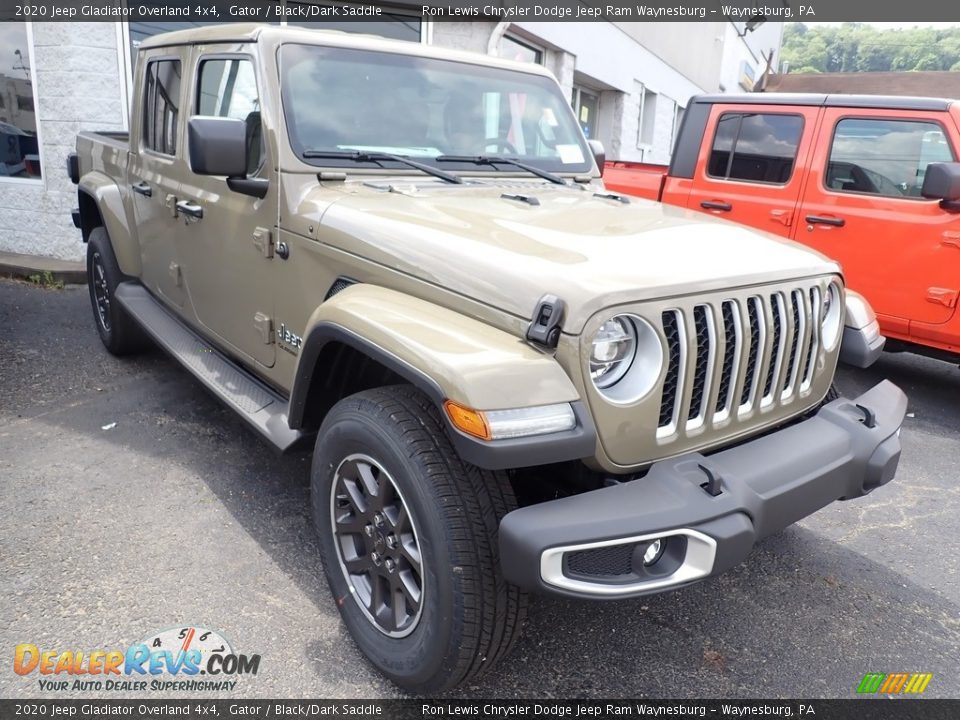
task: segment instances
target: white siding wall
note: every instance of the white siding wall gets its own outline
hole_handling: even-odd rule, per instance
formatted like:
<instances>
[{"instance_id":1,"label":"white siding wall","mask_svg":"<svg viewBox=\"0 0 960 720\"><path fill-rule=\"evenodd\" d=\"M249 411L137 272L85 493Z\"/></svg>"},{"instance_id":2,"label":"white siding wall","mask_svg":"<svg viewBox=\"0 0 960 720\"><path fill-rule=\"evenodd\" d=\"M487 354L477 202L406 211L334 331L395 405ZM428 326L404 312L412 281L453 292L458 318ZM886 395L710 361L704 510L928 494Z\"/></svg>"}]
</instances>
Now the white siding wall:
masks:
<instances>
[{"instance_id":1,"label":"white siding wall","mask_svg":"<svg viewBox=\"0 0 960 720\"><path fill-rule=\"evenodd\" d=\"M737 35L742 29L743 23L726 23L720 81L724 92L731 93L748 92L740 84L742 64L746 63L753 69L755 82L760 79L766 68L766 62L763 58L764 54L769 55L770 51L775 52L772 67L775 72L778 68L780 48L782 39L783 23L765 23L755 30L741 38Z\"/></svg>"},{"instance_id":2,"label":"white siding wall","mask_svg":"<svg viewBox=\"0 0 960 720\"><path fill-rule=\"evenodd\" d=\"M32 24L33 42L31 62L39 126L42 184L30 184L13 180L0 182L0 250L68 259L82 259L84 251L79 232L73 227L70 212L77 204L76 188L66 176L65 158L75 147L76 133L83 129L122 129L121 74L118 63L116 26L112 23L38 23Z\"/></svg>"}]
</instances>

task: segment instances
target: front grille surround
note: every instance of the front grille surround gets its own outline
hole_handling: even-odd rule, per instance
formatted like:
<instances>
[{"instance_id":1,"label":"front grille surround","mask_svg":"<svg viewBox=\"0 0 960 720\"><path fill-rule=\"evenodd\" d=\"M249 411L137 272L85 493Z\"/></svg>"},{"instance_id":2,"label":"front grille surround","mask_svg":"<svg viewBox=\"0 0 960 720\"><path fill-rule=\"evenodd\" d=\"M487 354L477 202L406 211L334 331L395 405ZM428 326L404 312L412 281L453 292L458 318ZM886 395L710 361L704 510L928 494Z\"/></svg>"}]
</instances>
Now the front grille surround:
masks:
<instances>
[{"instance_id":1,"label":"front grille surround","mask_svg":"<svg viewBox=\"0 0 960 720\"><path fill-rule=\"evenodd\" d=\"M590 340L597 326L614 314L629 312L646 320L661 336L663 359L660 379L651 392L631 404L617 406L605 400L587 379L585 390L598 428L602 464L615 471L642 468L660 459L691 451L717 449L800 414L817 404L827 394L832 378L840 348L827 351L819 334L821 306L829 283L838 279L834 274L770 285L756 286L646 302L599 313L586 324L580 345L581 362L587 364Z\"/></svg>"}]
</instances>

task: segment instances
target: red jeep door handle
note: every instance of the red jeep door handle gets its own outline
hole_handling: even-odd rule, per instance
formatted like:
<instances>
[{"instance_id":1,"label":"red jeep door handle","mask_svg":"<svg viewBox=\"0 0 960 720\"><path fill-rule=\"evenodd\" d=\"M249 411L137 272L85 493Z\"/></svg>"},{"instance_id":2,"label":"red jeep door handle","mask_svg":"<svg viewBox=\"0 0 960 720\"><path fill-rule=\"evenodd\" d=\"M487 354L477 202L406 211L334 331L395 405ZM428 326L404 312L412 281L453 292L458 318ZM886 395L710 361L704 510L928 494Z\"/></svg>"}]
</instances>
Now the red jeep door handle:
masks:
<instances>
[{"instance_id":1,"label":"red jeep door handle","mask_svg":"<svg viewBox=\"0 0 960 720\"><path fill-rule=\"evenodd\" d=\"M809 215L805 218L808 224L820 224L838 227L842 227L846 224L844 218Z\"/></svg>"},{"instance_id":2,"label":"red jeep door handle","mask_svg":"<svg viewBox=\"0 0 960 720\"><path fill-rule=\"evenodd\" d=\"M700 203L701 208L709 210L715 210L724 212L728 212L732 210L732 205L729 203L718 201L704 201Z\"/></svg>"}]
</instances>

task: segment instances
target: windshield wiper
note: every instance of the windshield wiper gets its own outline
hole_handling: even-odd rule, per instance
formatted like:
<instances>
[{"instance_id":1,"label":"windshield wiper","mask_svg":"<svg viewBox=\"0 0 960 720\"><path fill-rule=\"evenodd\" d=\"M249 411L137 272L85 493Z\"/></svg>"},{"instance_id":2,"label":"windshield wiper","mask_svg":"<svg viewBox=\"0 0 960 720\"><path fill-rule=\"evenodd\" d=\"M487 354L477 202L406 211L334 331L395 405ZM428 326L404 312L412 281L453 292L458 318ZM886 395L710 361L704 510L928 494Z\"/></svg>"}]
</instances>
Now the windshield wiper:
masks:
<instances>
[{"instance_id":1,"label":"windshield wiper","mask_svg":"<svg viewBox=\"0 0 960 720\"><path fill-rule=\"evenodd\" d=\"M343 159L358 162L372 162L393 161L406 165L454 184L460 184L464 181L459 177L443 171L429 165L412 160L404 156L381 152L347 151L321 150L307 150L303 152L304 159Z\"/></svg>"},{"instance_id":2,"label":"windshield wiper","mask_svg":"<svg viewBox=\"0 0 960 720\"><path fill-rule=\"evenodd\" d=\"M542 169L508 157L488 155L473 156L461 155L442 155L435 158L436 162L466 162L481 165L494 166L498 164L505 164L512 165L549 181L554 184L567 185L566 181L561 177Z\"/></svg>"}]
</instances>

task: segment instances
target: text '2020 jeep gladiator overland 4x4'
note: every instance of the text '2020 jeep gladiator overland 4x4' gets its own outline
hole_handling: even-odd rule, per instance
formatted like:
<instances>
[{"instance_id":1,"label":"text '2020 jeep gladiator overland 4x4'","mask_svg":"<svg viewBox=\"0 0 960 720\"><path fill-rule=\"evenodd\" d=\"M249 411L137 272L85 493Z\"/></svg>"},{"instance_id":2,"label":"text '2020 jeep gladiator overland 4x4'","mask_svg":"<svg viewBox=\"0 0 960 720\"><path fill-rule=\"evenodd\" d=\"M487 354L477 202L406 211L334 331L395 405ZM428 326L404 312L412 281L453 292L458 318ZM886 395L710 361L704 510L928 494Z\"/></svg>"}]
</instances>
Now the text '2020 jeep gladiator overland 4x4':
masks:
<instances>
[{"instance_id":1,"label":"text '2020 jeep gladiator overland 4x4'","mask_svg":"<svg viewBox=\"0 0 960 720\"><path fill-rule=\"evenodd\" d=\"M312 505L325 571L345 623L365 656L400 686L424 693L448 688L491 666L508 651L522 624L526 591L584 598L625 598L675 588L722 572L743 560L756 541L838 499L857 498L892 479L907 398L887 381L854 400L828 397L845 326L845 292L837 266L810 250L720 221L608 193L599 181L598 165L556 81L539 67L369 37L286 28L232 25L156 36L140 47L130 136L81 132L69 171L79 186L78 224L87 243L91 298L99 334L111 353L127 353L148 334L281 452L313 445Z\"/></svg>"}]
</instances>

